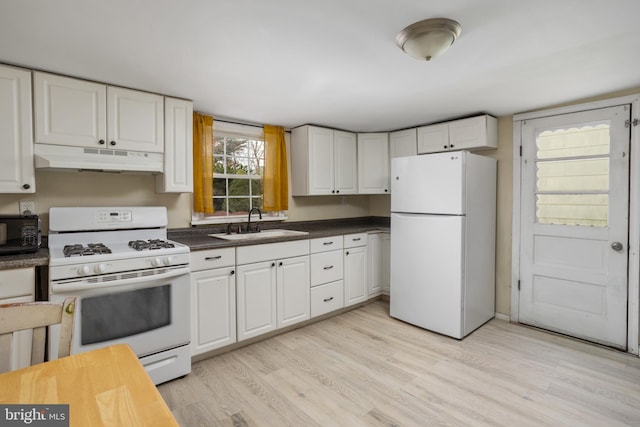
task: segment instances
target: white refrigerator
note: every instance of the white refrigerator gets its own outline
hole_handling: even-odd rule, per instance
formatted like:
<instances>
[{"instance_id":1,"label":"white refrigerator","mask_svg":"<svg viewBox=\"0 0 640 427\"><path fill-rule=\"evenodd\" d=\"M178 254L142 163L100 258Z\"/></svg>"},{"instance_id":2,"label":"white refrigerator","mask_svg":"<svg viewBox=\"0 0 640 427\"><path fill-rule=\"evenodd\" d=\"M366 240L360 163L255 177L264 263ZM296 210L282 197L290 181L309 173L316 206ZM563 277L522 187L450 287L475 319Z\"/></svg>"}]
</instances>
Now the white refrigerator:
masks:
<instances>
[{"instance_id":1,"label":"white refrigerator","mask_svg":"<svg viewBox=\"0 0 640 427\"><path fill-rule=\"evenodd\" d=\"M390 313L392 317L441 334L460 339L494 317L495 279L495 253L496 185L497 163L495 159L462 151L394 158L391 165L391 262Z\"/></svg>"}]
</instances>

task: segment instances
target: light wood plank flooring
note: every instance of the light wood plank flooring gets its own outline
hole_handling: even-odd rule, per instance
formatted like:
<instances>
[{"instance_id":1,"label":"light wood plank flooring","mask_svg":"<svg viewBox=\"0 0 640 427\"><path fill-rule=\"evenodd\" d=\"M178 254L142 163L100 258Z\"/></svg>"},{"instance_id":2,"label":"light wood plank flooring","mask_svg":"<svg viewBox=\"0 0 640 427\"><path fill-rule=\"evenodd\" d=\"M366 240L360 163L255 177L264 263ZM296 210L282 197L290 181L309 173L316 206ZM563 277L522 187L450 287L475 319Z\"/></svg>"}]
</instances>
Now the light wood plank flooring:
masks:
<instances>
[{"instance_id":1,"label":"light wood plank flooring","mask_svg":"<svg viewBox=\"0 0 640 427\"><path fill-rule=\"evenodd\" d=\"M515 426L640 426L640 359L630 355L495 319L461 341L435 334L390 318L388 302L377 301L353 311L194 364L192 374L157 387L182 426Z\"/></svg>"}]
</instances>

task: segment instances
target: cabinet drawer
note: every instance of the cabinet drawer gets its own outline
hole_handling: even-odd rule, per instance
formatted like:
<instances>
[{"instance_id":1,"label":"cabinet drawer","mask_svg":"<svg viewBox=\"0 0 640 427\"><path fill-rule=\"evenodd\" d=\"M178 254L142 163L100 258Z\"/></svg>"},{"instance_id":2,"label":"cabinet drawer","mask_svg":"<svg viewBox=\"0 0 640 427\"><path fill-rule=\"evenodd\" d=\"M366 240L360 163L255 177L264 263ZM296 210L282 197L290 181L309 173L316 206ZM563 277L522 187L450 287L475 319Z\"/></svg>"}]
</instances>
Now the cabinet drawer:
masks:
<instances>
[{"instance_id":1,"label":"cabinet drawer","mask_svg":"<svg viewBox=\"0 0 640 427\"><path fill-rule=\"evenodd\" d=\"M343 248L343 239L341 235L336 235L338 236L333 236L320 238L310 239L310 253L316 253L330 251Z\"/></svg>"},{"instance_id":2,"label":"cabinet drawer","mask_svg":"<svg viewBox=\"0 0 640 427\"><path fill-rule=\"evenodd\" d=\"M311 287L339 280L343 278L343 250L339 250L335 251L331 251L311 254Z\"/></svg>"},{"instance_id":3,"label":"cabinet drawer","mask_svg":"<svg viewBox=\"0 0 640 427\"><path fill-rule=\"evenodd\" d=\"M358 233L354 234L344 235L344 248L349 248L361 246L366 246L368 241L368 233Z\"/></svg>"},{"instance_id":4,"label":"cabinet drawer","mask_svg":"<svg viewBox=\"0 0 640 427\"><path fill-rule=\"evenodd\" d=\"M35 272L34 268L22 268L20 269L13 269L0 271L0 299L4 299L27 296L35 296Z\"/></svg>"},{"instance_id":5,"label":"cabinet drawer","mask_svg":"<svg viewBox=\"0 0 640 427\"><path fill-rule=\"evenodd\" d=\"M318 316L344 307L344 297L343 280L338 281L311 288L311 317Z\"/></svg>"},{"instance_id":6,"label":"cabinet drawer","mask_svg":"<svg viewBox=\"0 0 640 427\"><path fill-rule=\"evenodd\" d=\"M217 249L198 251L191 252L191 271L198 271L224 267L235 266L235 248L224 248L222 249Z\"/></svg>"}]
</instances>

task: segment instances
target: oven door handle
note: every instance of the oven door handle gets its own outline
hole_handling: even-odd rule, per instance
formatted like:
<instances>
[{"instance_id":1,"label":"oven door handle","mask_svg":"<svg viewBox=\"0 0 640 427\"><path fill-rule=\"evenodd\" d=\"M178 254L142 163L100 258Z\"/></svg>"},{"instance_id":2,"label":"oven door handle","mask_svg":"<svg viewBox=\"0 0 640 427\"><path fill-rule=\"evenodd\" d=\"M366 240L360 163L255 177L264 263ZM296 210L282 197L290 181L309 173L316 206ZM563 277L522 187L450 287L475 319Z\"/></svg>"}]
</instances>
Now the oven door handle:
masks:
<instances>
[{"instance_id":1,"label":"oven door handle","mask_svg":"<svg viewBox=\"0 0 640 427\"><path fill-rule=\"evenodd\" d=\"M130 285L142 285L149 282L157 281L175 277L190 273L190 268L188 266L170 269L168 272L146 276L135 277L95 283L89 283L86 278L76 281L65 283L51 283L51 293L66 293L74 291L83 291L104 288L109 288Z\"/></svg>"}]
</instances>

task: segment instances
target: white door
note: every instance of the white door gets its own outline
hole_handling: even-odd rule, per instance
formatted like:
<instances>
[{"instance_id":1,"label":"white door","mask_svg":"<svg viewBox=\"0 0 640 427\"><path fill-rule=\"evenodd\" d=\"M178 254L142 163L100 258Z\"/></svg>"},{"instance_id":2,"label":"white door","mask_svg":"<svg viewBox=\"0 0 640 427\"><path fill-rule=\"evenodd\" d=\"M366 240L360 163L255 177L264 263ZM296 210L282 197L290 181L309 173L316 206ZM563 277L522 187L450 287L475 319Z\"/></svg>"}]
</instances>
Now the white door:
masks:
<instances>
[{"instance_id":1,"label":"white door","mask_svg":"<svg viewBox=\"0 0 640 427\"><path fill-rule=\"evenodd\" d=\"M357 175L357 143L356 134L348 132L338 131L333 131L334 145L333 153L334 165L334 190L336 194L356 194L358 190Z\"/></svg>"},{"instance_id":2,"label":"white door","mask_svg":"<svg viewBox=\"0 0 640 427\"><path fill-rule=\"evenodd\" d=\"M360 246L347 249L344 249L344 290L345 294L344 299L344 305L347 306L362 302L367 299L367 275L366 271L367 265L367 246Z\"/></svg>"},{"instance_id":3,"label":"white door","mask_svg":"<svg viewBox=\"0 0 640 427\"><path fill-rule=\"evenodd\" d=\"M389 134L390 141L390 156L391 158L417 155L417 132L416 128L393 132Z\"/></svg>"},{"instance_id":4,"label":"white door","mask_svg":"<svg viewBox=\"0 0 640 427\"><path fill-rule=\"evenodd\" d=\"M627 105L526 121L522 125L521 258L519 305L519 322L528 324L615 347L626 349L628 242L629 156L630 133L624 122L630 118L630 109Z\"/></svg>"},{"instance_id":5,"label":"white door","mask_svg":"<svg viewBox=\"0 0 640 427\"><path fill-rule=\"evenodd\" d=\"M358 160L358 194L389 194L389 145L387 133L367 133L365 134L358 134L357 154Z\"/></svg>"},{"instance_id":6,"label":"white door","mask_svg":"<svg viewBox=\"0 0 640 427\"><path fill-rule=\"evenodd\" d=\"M308 133L309 155L309 194L314 195L323 195L335 193L334 184L334 157L333 130L324 128L308 127Z\"/></svg>"}]
</instances>

